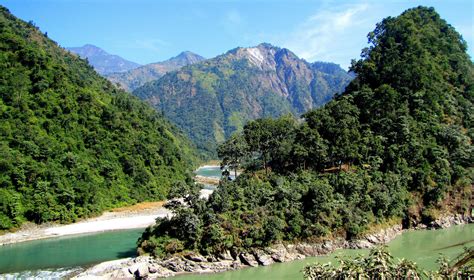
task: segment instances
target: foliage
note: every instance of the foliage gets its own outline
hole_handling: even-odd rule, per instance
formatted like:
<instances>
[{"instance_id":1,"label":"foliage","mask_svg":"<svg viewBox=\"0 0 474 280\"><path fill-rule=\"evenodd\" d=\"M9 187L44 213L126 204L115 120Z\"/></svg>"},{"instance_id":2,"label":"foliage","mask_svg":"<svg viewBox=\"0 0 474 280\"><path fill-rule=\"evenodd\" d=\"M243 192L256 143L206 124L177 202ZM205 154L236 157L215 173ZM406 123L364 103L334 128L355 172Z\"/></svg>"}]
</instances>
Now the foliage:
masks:
<instances>
[{"instance_id":1,"label":"foliage","mask_svg":"<svg viewBox=\"0 0 474 280\"><path fill-rule=\"evenodd\" d=\"M189 66L184 67L177 71L168 73L158 80L149 83L135 90L134 94L149 102L186 133L202 153L212 158L216 157L216 147L250 120L265 117L276 117L290 113L297 115L328 102L336 93L340 93L353 77L338 66L333 64L316 62L311 64L297 57L289 51L265 44L255 47L264 57L263 65L255 65L245 48L234 49L223 55Z\"/></svg>"},{"instance_id":2,"label":"foliage","mask_svg":"<svg viewBox=\"0 0 474 280\"><path fill-rule=\"evenodd\" d=\"M357 75L345 92L321 108L306 112L300 122L287 116L276 119L266 118L248 122L241 132L220 146L219 151L225 162L242 166L247 170L233 182L223 182L207 201L189 205L188 213L199 227L197 236L182 239L177 232L158 230L168 221L158 223L151 235L178 238L186 244L186 249L197 249L206 252L236 251L265 246L282 241L313 240L330 235L341 235L352 238L362 235L371 225L396 219L404 221L405 226L422 222L429 223L442 210L470 214L472 205L472 192L474 152L472 145L472 116L474 83L473 64L466 53L466 46L460 35L431 8L419 7L404 12L399 17L384 19L369 36L371 46L362 52L362 59L353 63L352 69ZM245 140L244 144L236 144L236 139Z\"/></svg>"},{"instance_id":3,"label":"foliage","mask_svg":"<svg viewBox=\"0 0 474 280\"><path fill-rule=\"evenodd\" d=\"M247 149L248 151L246 140L239 134L233 134L227 141L218 147L217 153L220 159L221 157L221 169L227 166L231 169L234 169L235 177L237 177L237 171L242 161L248 157Z\"/></svg>"},{"instance_id":4,"label":"foliage","mask_svg":"<svg viewBox=\"0 0 474 280\"><path fill-rule=\"evenodd\" d=\"M59 47L54 42L42 35L37 28L14 17L5 8L0 7L0 206L0 230L19 226L24 221L44 222L53 221L68 223L81 218L98 214L105 209L134 203L139 201L164 199L173 183L187 179L189 170L195 159L194 153L188 142L179 131L160 116L148 105L118 89L96 74L87 62Z\"/></svg>"},{"instance_id":5,"label":"foliage","mask_svg":"<svg viewBox=\"0 0 474 280\"><path fill-rule=\"evenodd\" d=\"M349 259L339 258L339 266L334 266L329 263L308 265L303 269L304 278L308 280L323 279L422 279L424 275L429 276L430 279L470 279L474 273L472 264L464 263L462 266L450 265L448 260L444 258L439 259L440 267L439 271L426 272L419 269L416 263L403 259L395 263L387 248L382 246L371 249L368 255L364 257L360 255L355 258ZM463 260L469 257L471 262L473 261L472 248L460 254L457 259Z\"/></svg>"}]
</instances>

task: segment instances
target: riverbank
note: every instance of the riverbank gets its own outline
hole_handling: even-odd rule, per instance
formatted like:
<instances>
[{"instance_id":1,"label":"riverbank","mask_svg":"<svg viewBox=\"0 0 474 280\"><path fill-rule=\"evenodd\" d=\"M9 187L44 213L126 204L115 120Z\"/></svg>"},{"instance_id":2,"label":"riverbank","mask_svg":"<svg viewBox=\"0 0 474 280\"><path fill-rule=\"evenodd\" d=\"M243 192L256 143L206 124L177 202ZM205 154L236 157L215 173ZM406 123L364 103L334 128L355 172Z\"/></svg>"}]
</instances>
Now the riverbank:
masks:
<instances>
[{"instance_id":1,"label":"riverbank","mask_svg":"<svg viewBox=\"0 0 474 280\"><path fill-rule=\"evenodd\" d=\"M51 223L40 225L29 223L24 224L18 231L4 234L0 236L0 245L5 245L28 241L50 238L61 236L73 235L118 230L144 228L155 223L156 218L171 215L171 212L163 207L163 202L144 202L132 206L114 209L104 213L101 216L84 220L76 223L65 225Z\"/></svg>"},{"instance_id":2,"label":"riverbank","mask_svg":"<svg viewBox=\"0 0 474 280\"><path fill-rule=\"evenodd\" d=\"M87 219L74 223L65 225L53 223L47 223L40 225L28 222L24 224L17 231L0 235L0 246L4 245L63 236L93 233L108 231L143 228L153 225L158 217L167 217L172 213L163 207L164 201L157 202L146 202L140 203L130 206L113 209L104 213L97 217ZM214 185L218 185L220 179L196 175L195 180L200 183ZM200 197L206 199L212 194L213 190L206 189L202 189ZM199 168L217 168L220 166L214 165L206 165Z\"/></svg>"},{"instance_id":3,"label":"riverbank","mask_svg":"<svg viewBox=\"0 0 474 280\"><path fill-rule=\"evenodd\" d=\"M88 279L96 277L103 279L120 279L145 278L150 279L163 278L187 274L205 274L222 272L250 267L267 266L276 263L283 263L315 256L322 256L333 252L337 249L346 248L358 248L363 244L372 244L366 240L376 241L372 246L381 242L386 242L390 241L397 236L403 233L401 226L396 226L375 234L377 237L369 236L361 240L349 242L341 238L330 240L326 240L320 243L276 244L270 247L262 249L256 249L246 252L239 253L227 251L216 256L205 256L195 253L188 253L177 255L167 259L155 259L149 256L141 256L134 258L129 258L98 264L71 279Z\"/></svg>"},{"instance_id":4,"label":"riverbank","mask_svg":"<svg viewBox=\"0 0 474 280\"><path fill-rule=\"evenodd\" d=\"M309 257L326 255L333 252L337 249L351 249L370 248L377 245L388 243L403 233L409 231L416 231L416 229L405 230L401 225L395 225L357 240L348 241L341 238L323 241L318 243L278 244L267 248L238 253L228 251L216 256L205 256L194 253L181 254L164 260L156 259L146 256L142 256L135 258L129 258L106 263L102 263L91 268L76 276L75 279L87 279L97 277L104 279L114 279L119 278L124 279L138 277L147 277L151 279L174 276L184 274L196 274L221 272L249 267L266 266L275 263L280 263L303 259ZM449 227L473 222L472 217L466 217L459 215L449 215L441 218L426 227L433 229ZM417 227L422 230L425 227Z\"/></svg>"}]
</instances>

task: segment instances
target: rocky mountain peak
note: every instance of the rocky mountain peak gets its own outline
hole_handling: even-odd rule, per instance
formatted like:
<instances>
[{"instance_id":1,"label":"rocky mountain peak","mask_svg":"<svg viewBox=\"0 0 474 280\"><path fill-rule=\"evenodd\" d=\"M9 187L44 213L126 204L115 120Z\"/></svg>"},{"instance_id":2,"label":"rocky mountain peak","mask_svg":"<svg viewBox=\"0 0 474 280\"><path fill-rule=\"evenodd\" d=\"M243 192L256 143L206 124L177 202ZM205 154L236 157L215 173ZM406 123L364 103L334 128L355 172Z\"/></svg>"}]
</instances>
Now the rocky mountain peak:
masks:
<instances>
[{"instance_id":1,"label":"rocky mountain peak","mask_svg":"<svg viewBox=\"0 0 474 280\"><path fill-rule=\"evenodd\" d=\"M275 54L279 51L279 48L267 43L263 43L253 47L240 47L236 49L232 50L227 53L230 55L234 55L238 59L247 59L250 64L261 69L274 70L276 66L275 58Z\"/></svg>"},{"instance_id":2,"label":"rocky mountain peak","mask_svg":"<svg viewBox=\"0 0 474 280\"><path fill-rule=\"evenodd\" d=\"M284 114L292 113L297 116L310 109L320 106L330 100L334 94L343 91L345 86L350 80L350 76L342 69L329 75L323 71L313 70L311 64L299 58L291 51L264 43L256 46L248 47L239 47L217 57L209 59L204 62L184 67L176 72L170 72L161 78L134 90L134 94L148 101L159 110L165 112L166 116L174 122L190 136L200 150L206 153L215 151L215 145L231 135L235 131L242 128L248 120L263 117L275 117Z\"/></svg>"},{"instance_id":3,"label":"rocky mountain peak","mask_svg":"<svg viewBox=\"0 0 474 280\"><path fill-rule=\"evenodd\" d=\"M203 60L205 60L205 58L197 54L190 51L184 51L182 52L176 56L169 59L168 61L171 62L176 62L182 65L194 64Z\"/></svg>"},{"instance_id":4,"label":"rocky mountain peak","mask_svg":"<svg viewBox=\"0 0 474 280\"><path fill-rule=\"evenodd\" d=\"M309 64L305 61L301 59L288 49L284 48L280 48L272 45L268 43L262 43L258 45L253 47L240 47L235 49L228 52L227 55L233 55L237 59L247 59L251 65L255 66L262 70L271 70L275 71L277 68L277 66L283 63L294 65L299 64L305 64L305 68L309 68Z\"/></svg>"}]
</instances>

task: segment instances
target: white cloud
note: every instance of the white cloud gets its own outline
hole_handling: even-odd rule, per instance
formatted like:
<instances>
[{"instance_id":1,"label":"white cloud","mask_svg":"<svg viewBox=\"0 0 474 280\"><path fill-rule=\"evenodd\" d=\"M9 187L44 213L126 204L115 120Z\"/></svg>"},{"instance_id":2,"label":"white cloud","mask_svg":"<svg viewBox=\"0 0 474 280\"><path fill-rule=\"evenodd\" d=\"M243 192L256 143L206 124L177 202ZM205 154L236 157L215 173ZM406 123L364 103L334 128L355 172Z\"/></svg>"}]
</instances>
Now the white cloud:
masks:
<instances>
[{"instance_id":1,"label":"white cloud","mask_svg":"<svg viewBox=\"0 0 474 280\"><path fill-rule=\"evenodd\" d=\"M361 44L366 43L365 39L368 32L373 29L378 19L370 16L374 14L374 6L370 4L370 14L369 11L369 5L365 3L360 3L355 5L333 6L329 8L319 11L302 22L283 45L293 51L301 57L309 61L327 61L337 63L346 68L350 65L350 60L359 56L362 47Z\"/></svg>"}]
</instances>

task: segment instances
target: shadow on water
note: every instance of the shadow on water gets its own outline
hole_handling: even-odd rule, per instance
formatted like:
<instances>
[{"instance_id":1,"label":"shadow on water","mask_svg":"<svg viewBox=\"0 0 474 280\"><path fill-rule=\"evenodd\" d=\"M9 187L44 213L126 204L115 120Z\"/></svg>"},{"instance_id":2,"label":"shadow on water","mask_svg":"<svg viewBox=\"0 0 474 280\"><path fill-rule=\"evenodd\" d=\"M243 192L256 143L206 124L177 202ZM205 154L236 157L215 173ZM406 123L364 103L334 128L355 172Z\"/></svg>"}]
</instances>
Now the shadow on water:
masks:
<instances>
[{"instance_id":1,"label":"shadow on water","mask_svg":"<svg viewBox=\"0 0 474 280\"><path fill-rule=\"evenodd\" d=\"M474 242L474 239L472 239L467 241L461 242L447 246L435 249L434 250L436 251L443 250L456 247L465 245L469 243Z\"/></svg>"},{"instance_id":2,"label":"shadow on water","mask_svg":"<svg viewBox=\"0 0 474 280\"><path fill-rule=\"evenodd\" d=\"M137 256L137 253L136 248L132 248L130 249L125 251L117 252L116 257L119 258L124 258L133 257Z\"/></svg>"}]
</instances>

